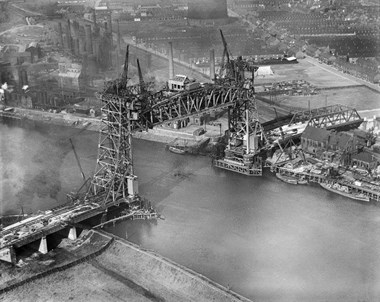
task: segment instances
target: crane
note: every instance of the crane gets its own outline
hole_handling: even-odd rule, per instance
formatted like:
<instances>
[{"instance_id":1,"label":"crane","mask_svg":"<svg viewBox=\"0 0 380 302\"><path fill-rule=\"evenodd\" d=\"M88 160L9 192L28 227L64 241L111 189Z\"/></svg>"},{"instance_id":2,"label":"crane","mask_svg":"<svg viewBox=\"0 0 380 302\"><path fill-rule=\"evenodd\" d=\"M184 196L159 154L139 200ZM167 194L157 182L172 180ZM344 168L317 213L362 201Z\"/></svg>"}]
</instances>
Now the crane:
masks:
<instances>
[{"instance_id":1,"label":"crane","mask_svg":"<svg viewBox=\"0 0 380 302\"><path fill-rule=\"evenodd\" d=\"M219 78L217 82L221 84L225 84L234 85L245 88L254 92L253 83L254 85L254 73L257 71L258 67L251 64L251 63L239 56L235 59L233 59L229 50L228 49L227 43L222 31L220 29L220 33L223 45L223 53L221 63L221 67L219 73ZM246 72L251 73L250 78L246 78Z\"/></svg>"}]
</instances>

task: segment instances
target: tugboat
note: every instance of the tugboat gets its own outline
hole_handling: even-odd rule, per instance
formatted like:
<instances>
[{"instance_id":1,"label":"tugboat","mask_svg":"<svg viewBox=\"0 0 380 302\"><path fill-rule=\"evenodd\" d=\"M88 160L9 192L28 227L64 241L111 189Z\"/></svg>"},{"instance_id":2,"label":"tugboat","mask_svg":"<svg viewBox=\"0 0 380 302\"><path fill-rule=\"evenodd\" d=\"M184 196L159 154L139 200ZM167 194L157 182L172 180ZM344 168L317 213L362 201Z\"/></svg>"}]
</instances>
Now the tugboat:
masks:
<instances>
[{"instance_id":1,"label":"tugboat","mask_svg":"<svg viewBox=\"0 0 380 302\"><path fill-rule=\"evenodd\" d=\"M361 193L349 192L348 187L341 185L340 185L337 183L334 184L320 183L320 186L327 190L331 192L336 193L342 196L347 197L354 200L363 201L369 202L370 201L369 197Z\"/></svg>"}]
</instances>

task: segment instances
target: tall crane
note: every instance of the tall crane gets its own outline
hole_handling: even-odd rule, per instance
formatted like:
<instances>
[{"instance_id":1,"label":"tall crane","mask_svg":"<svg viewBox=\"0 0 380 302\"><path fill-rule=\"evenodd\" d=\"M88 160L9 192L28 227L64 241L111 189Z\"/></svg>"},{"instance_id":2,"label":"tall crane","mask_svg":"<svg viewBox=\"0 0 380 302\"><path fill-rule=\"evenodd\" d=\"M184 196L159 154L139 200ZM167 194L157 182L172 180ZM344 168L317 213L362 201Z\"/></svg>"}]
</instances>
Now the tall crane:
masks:
<instances>
[{"instance_id":1,"label":"tall crane","mask_svg":"<svg viewBox=\"0 0 380 302\"><path fill-rule=\"evenodd\" d=\"M220 30L221 37L223 45L223 52L219 74L217 81L217 83L221 83L239 86L254 91L254 73L257 71L258 67L251 64L251 63L239 56L234 60L228 48L227 43L223 34L222 30ZM250 73L250 78L246 78L246 73Z\"/></svg>"}]
</instances>

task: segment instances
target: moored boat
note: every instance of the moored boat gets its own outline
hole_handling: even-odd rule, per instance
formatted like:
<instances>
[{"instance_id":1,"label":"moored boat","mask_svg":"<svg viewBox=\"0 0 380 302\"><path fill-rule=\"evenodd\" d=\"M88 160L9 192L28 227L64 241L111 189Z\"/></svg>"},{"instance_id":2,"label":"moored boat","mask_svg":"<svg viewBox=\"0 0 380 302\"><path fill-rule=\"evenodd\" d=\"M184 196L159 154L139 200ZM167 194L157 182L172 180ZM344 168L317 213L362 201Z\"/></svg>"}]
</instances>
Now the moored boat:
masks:
<instances>
[{"instance_id":1,"label":"moored boat","mask_svg":"<svg viewBox=\"0 0 380 302\"><path fill-rule=\"evenodd\" d=\"M321 187L331 192L336 193L342 196L350 198L356 200L360 201L364 201L368 202L370 201L369 197L361 193L349 192L348 188L346 186L342 186L336 183L335 185L324 183L320 183Z\"/></svg>"},{"instance_id":2,"label":"moored boat","mask_svg":"<svg viewBox=\"0 0 380 302\"><path fill-rule=\"evenodd\" d=\"M182 154L186 153L186 151L182 149L172 146L169 146L168 150L169 148L169 152L170 151L177 154Z\"/></svg>"},{"instance_id":3,"label":"moored boat","mask_svg":"<svg viewBox=\"0 0 380 302\"><path fill-rule=\"evenodd\" d=\"M276 172L276 177L283 181L288 183L291 184L298 184L298 182L296 178L289 176L284 175L278 172L277 174Z\"/></svg>"},{"instance_id":4,"label":"moored boat","mask_svg":"<svg viewBox=\"0 0 380 302\"><path fill-rule=\"evenodd\" d=\"M308 180L304 178L299 179L297 180L298 184L308 184Z\"/></svg>"}]
</instances>

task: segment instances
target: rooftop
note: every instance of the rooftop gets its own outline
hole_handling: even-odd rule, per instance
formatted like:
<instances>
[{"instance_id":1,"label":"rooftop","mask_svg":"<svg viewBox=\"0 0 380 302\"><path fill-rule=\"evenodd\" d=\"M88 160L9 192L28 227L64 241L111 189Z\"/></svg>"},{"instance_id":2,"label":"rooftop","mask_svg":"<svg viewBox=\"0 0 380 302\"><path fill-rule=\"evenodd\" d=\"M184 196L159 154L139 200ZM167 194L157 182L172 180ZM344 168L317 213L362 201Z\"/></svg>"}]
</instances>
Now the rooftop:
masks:
<instances>
[{"instance_id":1,"label":"rooftop","mask_svg":"<svg viewBox=\"0 0 380 302\"><path fill-rule=\"evenodd\" d=\"M329 131L324 128L318 128L310 126L307 126L301 136L303 138L312 139L310 140L318 141L323 142L321 141L326 141L330 134L330 131Z\"/></svg>"},{"instance_id":2,"label":"rooftop","mask_svg":"<svg viewBox=\"0 0 380 302\"><path fill-rule=\"evenodd\" d=\"M376 161L376 158L371 154L369 152L363 151L363 152L353 155L352 154L352 159L353 159L369 163Z\"/></svg>"}]
</instances>

